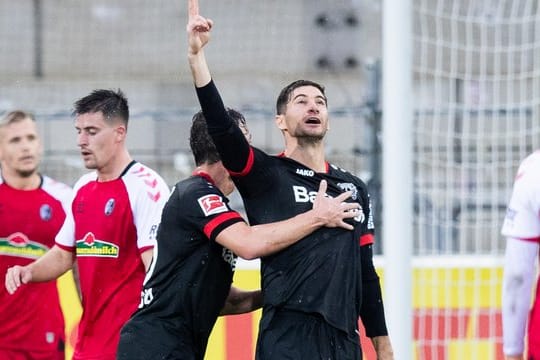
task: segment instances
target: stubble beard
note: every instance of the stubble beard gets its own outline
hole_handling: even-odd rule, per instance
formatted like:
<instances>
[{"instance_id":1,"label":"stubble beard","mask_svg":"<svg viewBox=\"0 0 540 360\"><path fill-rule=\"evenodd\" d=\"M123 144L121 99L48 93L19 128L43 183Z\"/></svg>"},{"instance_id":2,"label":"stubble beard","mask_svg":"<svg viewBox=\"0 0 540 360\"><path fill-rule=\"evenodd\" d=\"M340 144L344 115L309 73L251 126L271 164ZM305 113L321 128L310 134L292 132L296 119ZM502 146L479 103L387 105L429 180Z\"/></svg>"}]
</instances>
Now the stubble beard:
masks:
<instances>
[{"instance_id":1,"label":"stubble beard","mask_svg":"<svg viewBox=\"0 0 540 360\"><path fill-rule=\"evenodd\" d=\"M32 169L26 170L16 170L17 175L22 178L26 179L31 177L32 176L37 173L37 167Z\"/></svg>"}]
</instances>

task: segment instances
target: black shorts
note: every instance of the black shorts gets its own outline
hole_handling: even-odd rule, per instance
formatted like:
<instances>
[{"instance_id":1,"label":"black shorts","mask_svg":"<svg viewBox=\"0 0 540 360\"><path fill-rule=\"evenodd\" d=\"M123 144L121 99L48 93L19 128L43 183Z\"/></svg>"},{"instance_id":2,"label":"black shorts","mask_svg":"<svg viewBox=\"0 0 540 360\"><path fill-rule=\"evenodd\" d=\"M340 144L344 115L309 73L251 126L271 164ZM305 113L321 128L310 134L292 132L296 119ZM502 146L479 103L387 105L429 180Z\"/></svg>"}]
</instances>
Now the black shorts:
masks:
<instances>
[{"instance_id":1,"label":"black shorts","mask_svg":"<svg viewBox=\"0 0 540 360\"><path fill-rule=\"evenodd\" d=\"M261 322L257 343L256 360L303 360L307 359L314 360L362 360L362 353L359 338L356 334L351 336L327 323L321 315L312 313L306 313L284 310L273 313L267 325Z\"/></svg>"},{"instance_id":2,"label":"black shorts","mask_svg":"<svg viewBox=\"0 0 540 360\"><path fill-rule=\"evenodd\" d=\"M195 347L188 336L175 336L159 327L152 326L156 323L139 324L138 322L136 326L133 322L128 322L121 330L117 354L117 360L153 360L157 359L164 360L202 360L204 357L204 350L201 351L198 347Z\"/></svg>"}]
</instances>

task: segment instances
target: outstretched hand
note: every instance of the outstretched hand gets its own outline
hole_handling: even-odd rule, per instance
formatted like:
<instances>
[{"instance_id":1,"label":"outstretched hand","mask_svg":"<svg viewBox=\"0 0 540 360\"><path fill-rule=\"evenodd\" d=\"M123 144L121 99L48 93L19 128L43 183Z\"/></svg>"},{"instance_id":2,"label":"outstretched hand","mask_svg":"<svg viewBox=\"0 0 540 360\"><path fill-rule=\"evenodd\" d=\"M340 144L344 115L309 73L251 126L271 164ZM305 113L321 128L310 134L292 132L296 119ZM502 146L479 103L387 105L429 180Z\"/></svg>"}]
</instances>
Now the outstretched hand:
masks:
<instances>
[{"instance_id":1,"label":"outstretched hand","mask_svg":"<svg viewBox=\"0 0 540 360\"><path fill-rule=\"evenodd\" d=\"M16 265L8 269L6 273L5 280L5 285L6 289L9 294L13 294L22 284L25 284L31 281L32 277L31 271L26 267Z\"/></svg>"},{"instance_id":2,"label":"outstretched hand","mask_svg":"<svg viewBox=\"0 0 540 360\"><path fill-rule=\"evenodd\" d=\"M210 38L210 32L214 22L210 19L205 18L199 15L199 7L198 0L188 0L188 22L186 29L188 35L189 53L192 54L197 54L208 42Z\"/></svg>"},{"instance_id":3,"label":"outstretched hand","mask_svg":"<svg viewBox=\"0 0 540 360\"><path fill-rule=\"evenodd\" d=\"M345 192L334 198L332 198L326 195L327 185L326 180L321 180L317 195L313 204L313 211L315 212L315 216L321 220L326 227L340 227L349 230L353 230L354 227L343 220L353 218L358 215L357 211L361 206L357 203L349 203L344 201L352 195L351 191Z\"/></svg>"}]
</instances>

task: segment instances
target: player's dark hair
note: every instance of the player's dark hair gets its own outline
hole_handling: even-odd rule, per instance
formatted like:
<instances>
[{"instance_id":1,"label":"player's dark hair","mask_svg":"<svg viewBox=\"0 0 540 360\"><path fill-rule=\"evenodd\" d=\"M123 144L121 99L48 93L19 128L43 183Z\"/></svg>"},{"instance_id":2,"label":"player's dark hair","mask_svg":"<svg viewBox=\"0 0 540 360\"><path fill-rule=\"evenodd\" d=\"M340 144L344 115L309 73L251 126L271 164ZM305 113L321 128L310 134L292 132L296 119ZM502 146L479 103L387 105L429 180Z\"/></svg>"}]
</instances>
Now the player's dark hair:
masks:
<instances>
[{"instance_id":1,"label":"player's dark hair","mask_svg":"<svg viewBox=\"0 0 540 360\"><path fill-rule=\"evenodd\" d=\"M129 110L128 101L123 92L119 89L117 90L97 89L94 90L88 95L76 101L74 105L73 115L75 116L90 113L102 112L106 121L111 122L117 119L121 120L127 127L129 116Z\"/></svg>"},{"instance_id":2,"label":"player's dark hair","mask_svg":"<svg viewBox=\"0 0 540 360\"><path fill-rule=\"evenodd\" d=\"M201 110L193 116L189 141L191 150L193 154L196 166L206 163L211 164L215 163L221 160L220 156L211 137L208 132L206 120ZM227 112L229 116L237 125L246 127L246 122L244 116L239 112L231 108L227 108Z\"/></svg>"},{"instance_id":3,"label":"player's dark hair","mask_svg":"<svg viewBox=\"0 0 540 360\"><path fill-rule=\"evenodd\" d=\"M1 127L14 123L21 121L28 118L32 120L33 121L35 121L35 117L32 113L21 110L15 110L6 114L1 118L0 123L0 127Z\"/></svg>"},{"instance_id":4,"label":"player's dark hair","mask_svg":"<svg viewBox=\"0 0 540 360\"><path fill-rule=\"evenodd\" d=\"M287 103L291 100L292 92L297 88L304 86L311 86L315 87L320 90L326 101L325 89L324 86L320 84L313 81L307 80L296 80L283 88L278 96L276 103L276 113L279 115L283 114L285 111Z\"/></svg>"}]
</instances>

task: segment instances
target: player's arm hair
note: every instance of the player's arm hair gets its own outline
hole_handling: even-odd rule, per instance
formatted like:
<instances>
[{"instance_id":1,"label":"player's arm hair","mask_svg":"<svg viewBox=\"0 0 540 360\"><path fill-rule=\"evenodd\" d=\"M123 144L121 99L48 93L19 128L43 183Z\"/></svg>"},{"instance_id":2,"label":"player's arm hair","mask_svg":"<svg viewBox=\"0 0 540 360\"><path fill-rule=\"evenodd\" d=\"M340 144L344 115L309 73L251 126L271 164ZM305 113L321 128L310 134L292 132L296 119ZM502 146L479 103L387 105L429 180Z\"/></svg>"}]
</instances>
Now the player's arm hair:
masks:
<instances>
[{"instance_id":1,"label":"player's arm hair","mask_svg":"<svg viewBox=\"0 0 540 360\"><path fill-rule=\"evenodd\" d=\"M28 265L28 269L31 271L32 277L31 282L41 282L53 280L57 278L72 268L75 259L75 255L73 252L65 250L55 245L41 257L32 263Z\"/></svg>"},{"instance_id":2,"label":"player's arm hair","mask_svg":"<svg viewBox=\"0 0 540 360\"><path fill-rule=\"evenodd\" d=\"M231 285L230 291L227 298L225 303L219 315L227 315L240 314L250 312L258 309L262 307L262 294L260 290L248 291L239 289Z\"/></svg>"},{"instance_id":3,"label":"player's arm hair","mask_svg":"<svg viewBox=\"0 0 540 360\"><path fill-rule=\"evenodd\" d=\"M313 216L311 211L297 215L290 219L274 223L251 226L244 222L237 222L220 232L216 237L216 241L229 249L242 258L249 260L269 255L279 251L291 245L309 234L325 224L322 221Z\"/></svg>"},{"instance_id":4,"label":"player's arm hair","mask_svg":"<svg viewBox=\"0 0 540 360\"><path fill-rule=\"evenodd\" d=\"M368 337L372 338L380 336L388 336L388 331L386 325L382 295L379 278L375 270L373 263L373 255L372 244L361 246L362 295L362 305L360 311L360 315Z\"/></svg>"}]
</instances>

